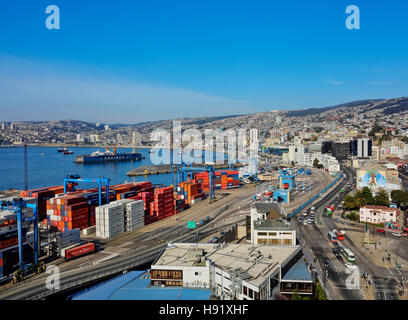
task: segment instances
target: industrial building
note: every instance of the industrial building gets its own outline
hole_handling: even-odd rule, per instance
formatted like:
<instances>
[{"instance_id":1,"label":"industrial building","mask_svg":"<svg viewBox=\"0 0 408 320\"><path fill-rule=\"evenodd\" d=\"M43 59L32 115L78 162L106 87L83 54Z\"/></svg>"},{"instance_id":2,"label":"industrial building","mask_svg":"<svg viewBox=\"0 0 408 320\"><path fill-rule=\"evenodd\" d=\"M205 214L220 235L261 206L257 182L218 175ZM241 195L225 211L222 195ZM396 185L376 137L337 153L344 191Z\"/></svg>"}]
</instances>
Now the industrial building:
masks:
<instances>
[{"instance_id":1,"label":"industrial building","mask_svg":"<svg viewBox=\"0 0 408 320\"><path fill-rule=\"evenodd\" d=\"M261 246L246 244L198 244L179 243L169 245L151 266L151 286L202 288L211 288L220 299L227 300L272 300L275 294L279 294L281 281L303 256L300 246Z\"/></svg>"}]
</instances>

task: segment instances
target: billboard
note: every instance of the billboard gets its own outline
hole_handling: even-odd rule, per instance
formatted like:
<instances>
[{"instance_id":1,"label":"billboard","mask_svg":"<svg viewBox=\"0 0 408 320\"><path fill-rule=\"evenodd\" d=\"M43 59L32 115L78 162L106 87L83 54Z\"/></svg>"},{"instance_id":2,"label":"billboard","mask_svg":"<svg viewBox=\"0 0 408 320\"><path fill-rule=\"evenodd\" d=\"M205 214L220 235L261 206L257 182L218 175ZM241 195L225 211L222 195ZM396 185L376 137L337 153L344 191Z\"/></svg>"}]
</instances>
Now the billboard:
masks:
<instances>
[{"instance_id":1,"label":"billboard","mask_svg":"<svg viewBox=\"0 0 408 320\"><path fill-rule=\"evenodd\" d=\"M385 189L386 187L386 174L385 170L358 170L357 175L357 187L360 189L367 187L372 191L376 192L380 189Z\"/></svg>"}]
</instances>

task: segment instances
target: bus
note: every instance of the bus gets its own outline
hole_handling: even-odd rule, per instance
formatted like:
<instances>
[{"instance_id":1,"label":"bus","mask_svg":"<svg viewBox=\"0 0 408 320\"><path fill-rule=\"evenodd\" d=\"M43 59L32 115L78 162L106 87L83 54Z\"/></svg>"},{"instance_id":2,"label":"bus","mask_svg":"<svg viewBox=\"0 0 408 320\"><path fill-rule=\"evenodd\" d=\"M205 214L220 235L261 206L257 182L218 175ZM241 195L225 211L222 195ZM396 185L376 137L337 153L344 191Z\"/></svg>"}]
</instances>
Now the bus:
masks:
<instances>
[{"instance_id":1,"label":"bus","mask_svg":"<svg viewBox=\"0 0 408 320\"><path fill-rule=\"evenodd\" d=\"M333 232L337 237L337 238L339 241L343 241L344 239L344 234L340 231L337 230Z\"/></svg>"},{"instance_id":2,"label":"bus","mask_svg":"<svg viewBox=\"0 0 408 320\"><path fill-rule=\"evenodd\" d=\"M341 253L342 251L342 253L348 261L353 262L355 261L355 257L352 251L347 248L342 248Z\"/></svg>"},{"instance_id":3,"label":"bus","mask_svg":"<svg viewBox=\"0 0 408 320\"><path fill-rule=\"evenodd\" d=\"M328 234L328 236L332 243L337 243L337 238L335 234L333 232L329 231Z\"/></svg>"}]
</instances>

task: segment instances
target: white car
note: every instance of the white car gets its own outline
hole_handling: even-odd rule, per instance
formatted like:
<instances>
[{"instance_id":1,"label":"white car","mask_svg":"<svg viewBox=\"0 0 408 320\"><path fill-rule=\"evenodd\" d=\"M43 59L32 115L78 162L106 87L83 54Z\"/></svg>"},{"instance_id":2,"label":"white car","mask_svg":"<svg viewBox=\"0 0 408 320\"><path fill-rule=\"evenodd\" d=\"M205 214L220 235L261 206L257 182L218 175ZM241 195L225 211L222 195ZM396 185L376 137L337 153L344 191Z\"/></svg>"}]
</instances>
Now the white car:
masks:
<instances>
[{"instance_id":1,"label":"white car","mask_svg":"<svg viewBox=\"0 0 408 320\"><path fill-rule=\"evenodd\" d=\"M403 236L399 233L392 233L393 236L399 237Z\"/></svg>"},{"instance_id":2,"label":"white car","mask_svg":"<svg viewBox=\"0 0 408 320\"><path fill-rule=\"evenodd\" d=\"M344 236L346 233L346 231L344 230L340 230L340 231Z\"/></svg>"},{"instance_id":3,"label":"white car","mask_svg":"<svg viewBox=\"0 0 408 320\"><path fill-rule=\"evenodd\" d=\"M303 224L306 225L308 224L308 221L304 221Z\"/></svg>"},{"instance_id":4,"label":"white car","mask_svg":"<svg viewBox=\"0 0 408 320\"><path fill-rule=\"evenodd\" d=\"M353 264L349 263L345 263L345 267L348 268L356 268L357 266Z\"/></svg>"}]
</instances>

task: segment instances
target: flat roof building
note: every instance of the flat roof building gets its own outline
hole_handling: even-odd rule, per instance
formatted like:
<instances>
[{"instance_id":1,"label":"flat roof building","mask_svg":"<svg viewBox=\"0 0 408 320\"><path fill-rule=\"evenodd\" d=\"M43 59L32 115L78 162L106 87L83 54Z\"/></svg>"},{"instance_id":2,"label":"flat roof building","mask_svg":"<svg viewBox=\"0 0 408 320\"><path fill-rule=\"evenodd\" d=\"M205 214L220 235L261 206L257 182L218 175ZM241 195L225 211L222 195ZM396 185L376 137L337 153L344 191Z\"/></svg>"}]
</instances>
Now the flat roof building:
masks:
<instances>
[{"instance_id":1,"label":"flat roof building","mask_svg":"<svg viewBox=\"0 0 408 320\"><path fill-rule=\"evenodd\" d=\"M264 246L245 244L196 244L179 243L168 246L151 266L151 286L177 286L191 288L202 288L213 289L218 297L227 300L233 299L244 300L268 300L273 298L273 294L280 291L279 285L283 275L287 273L303 255L300 246Z\"/></svg>"}]
</instances>

